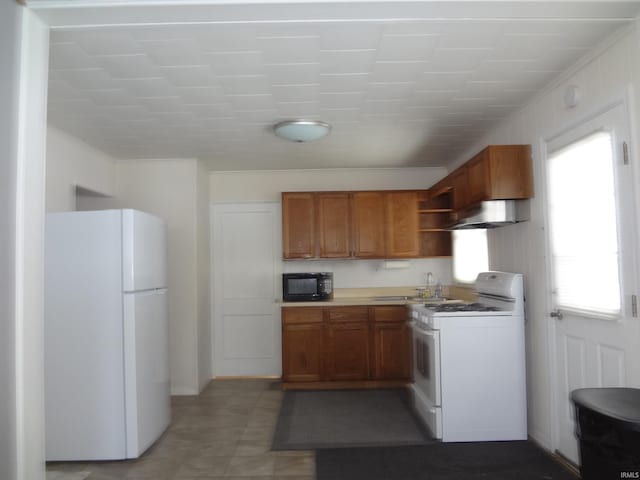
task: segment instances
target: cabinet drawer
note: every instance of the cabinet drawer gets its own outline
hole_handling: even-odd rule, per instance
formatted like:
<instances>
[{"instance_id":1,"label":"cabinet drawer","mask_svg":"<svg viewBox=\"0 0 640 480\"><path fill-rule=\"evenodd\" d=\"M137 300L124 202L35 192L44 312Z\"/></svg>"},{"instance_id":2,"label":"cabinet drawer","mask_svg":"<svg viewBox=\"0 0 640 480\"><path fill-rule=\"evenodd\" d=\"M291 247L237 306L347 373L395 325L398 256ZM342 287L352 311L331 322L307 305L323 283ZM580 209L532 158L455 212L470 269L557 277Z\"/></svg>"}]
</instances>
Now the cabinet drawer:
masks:
<instances>
[{"instance_id":1,"label":"cabinet drawer","mask_svg":"<svg viewBox=\"0 0 640 480\"><path fill-rule=\"evenodd\" d=\"M364 306L358 306L356 307L332 307L327 310L327 317L330 322L339 322L362 321L368 321L368 307Z\"/></svg>"},{"instance_id":2,"label":"cabinet drawer","mask_svg":"<svg viewBox=\"0 0 640 480\"><path fill-rule=\"evenodd\" d=\"M323 319L323 309L320 307L286 307L282 309L282 320L283 324L319 323L322 323Z\"/></svg>"},{"instance_id":3,"label":"cabinet drawer","mask_svg":"<svg viewBox=\"0 0 640 480\"><path fill-rule=\"evenodd\" d=\"M373 320L376 322L403 322L407 320L408 316L407 307L403 306L381 306L372 308L373 314Z\"/></svg>"}]
</instances>

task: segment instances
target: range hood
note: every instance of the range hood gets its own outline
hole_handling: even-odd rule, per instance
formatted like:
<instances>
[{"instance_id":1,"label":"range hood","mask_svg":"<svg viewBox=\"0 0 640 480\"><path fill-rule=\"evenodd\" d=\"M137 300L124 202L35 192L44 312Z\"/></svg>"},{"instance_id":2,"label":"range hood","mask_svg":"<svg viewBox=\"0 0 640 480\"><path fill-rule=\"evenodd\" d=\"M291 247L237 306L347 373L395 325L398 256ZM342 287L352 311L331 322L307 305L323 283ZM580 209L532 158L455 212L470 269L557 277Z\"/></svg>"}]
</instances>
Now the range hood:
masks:
<instances>
[{"instance_id":1,"label":"range hood","mask_svg":"<svg viewBox=\"0 0 640 480\"><path fill-rule=\"evenodd\" d=\"M484 229L495 228L529 220L529 202L525 200L493 200L483 202L476 206L462 212L458 213L458 219L451 225L447 227L450 230L473 229Z\"/></svg>"}]
</instances>

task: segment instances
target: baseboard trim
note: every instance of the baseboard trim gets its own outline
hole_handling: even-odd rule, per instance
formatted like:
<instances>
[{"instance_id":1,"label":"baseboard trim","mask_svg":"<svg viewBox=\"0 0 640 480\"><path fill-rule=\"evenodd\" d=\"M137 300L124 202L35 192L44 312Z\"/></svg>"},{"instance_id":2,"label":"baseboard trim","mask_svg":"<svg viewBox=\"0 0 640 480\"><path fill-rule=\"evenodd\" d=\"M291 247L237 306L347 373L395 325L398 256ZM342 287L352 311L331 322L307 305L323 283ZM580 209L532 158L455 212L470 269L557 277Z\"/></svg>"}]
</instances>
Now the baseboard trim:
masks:
<instances>
[{"instance_id":1,"label":"baseboard trim","mask_svg":"<svg viewBox=\"0 0 640 480\"><path fill-rule=\"evenodd\" d=\"M276 375L267 375L263 376L218 376L212 377L212 380L244 380L257 379L276 380L280 380L282 376Z\"/></svg>"},{"instance_id":2,"label":"baseboard trim","mask_svg":"<svg viewBox=\"0 0 640 480\"><path fill-rule=\"evenodd\" d=\"M408 380L381 380L377 381L369 380L364 381L335 381L313 382L284 382L282 386L283 390L329 390L352 389L366 389L389 388L400 388L408 386Z\"/></svg>"}]
</instances>

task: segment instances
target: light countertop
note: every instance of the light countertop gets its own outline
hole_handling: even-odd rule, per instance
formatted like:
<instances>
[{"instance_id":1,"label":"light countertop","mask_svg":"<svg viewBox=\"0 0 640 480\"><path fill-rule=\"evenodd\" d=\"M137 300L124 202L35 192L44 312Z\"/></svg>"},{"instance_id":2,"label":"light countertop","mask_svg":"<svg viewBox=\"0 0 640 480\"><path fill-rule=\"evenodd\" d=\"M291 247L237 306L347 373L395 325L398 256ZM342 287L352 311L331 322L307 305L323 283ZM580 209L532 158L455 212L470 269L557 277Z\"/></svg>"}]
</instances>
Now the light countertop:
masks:
<instances>
[{"instance_id":1,"label":"light countertop","mask_svg":"<svg viewBox=\"0 0 640 480\"><path fill-rule=\"evenodd\" d=\"M326 301L286 302L281 302L281 307L324 307L347 306L369 306L421 304L427 301L422 298L417 298L418 292L417 287L383 287L381 288L367 288L335 289L333 299ZM464 300L472 300L469 293L462 291L458 288L443 286L443 293L444 297ZM381 297L383 296L404 296L411 297L407 299L391 300L376 300L376 297Z\"/></svg>"}]
</instances>

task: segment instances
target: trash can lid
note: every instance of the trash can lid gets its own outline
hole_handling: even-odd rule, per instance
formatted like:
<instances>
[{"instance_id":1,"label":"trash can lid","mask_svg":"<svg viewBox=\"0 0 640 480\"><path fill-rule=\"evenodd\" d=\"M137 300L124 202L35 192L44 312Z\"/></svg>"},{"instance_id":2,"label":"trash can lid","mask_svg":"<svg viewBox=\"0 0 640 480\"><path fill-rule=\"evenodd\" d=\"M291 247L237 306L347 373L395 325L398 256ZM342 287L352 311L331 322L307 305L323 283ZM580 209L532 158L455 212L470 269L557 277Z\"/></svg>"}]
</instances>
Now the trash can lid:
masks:
<instances>
[{"instance_id":1,"label":"trash can lid","mask_svg":"<svg viewBox=\"0 0 640 480\"><path fill-rule=\"evenodd\" d=\"M630 388L585 388L572 391L571 396L571 400L578 406L586 408L611 418L622 424L627 429L636 431L640 431L640 389Z\"/></svg>"}]
</instances>

